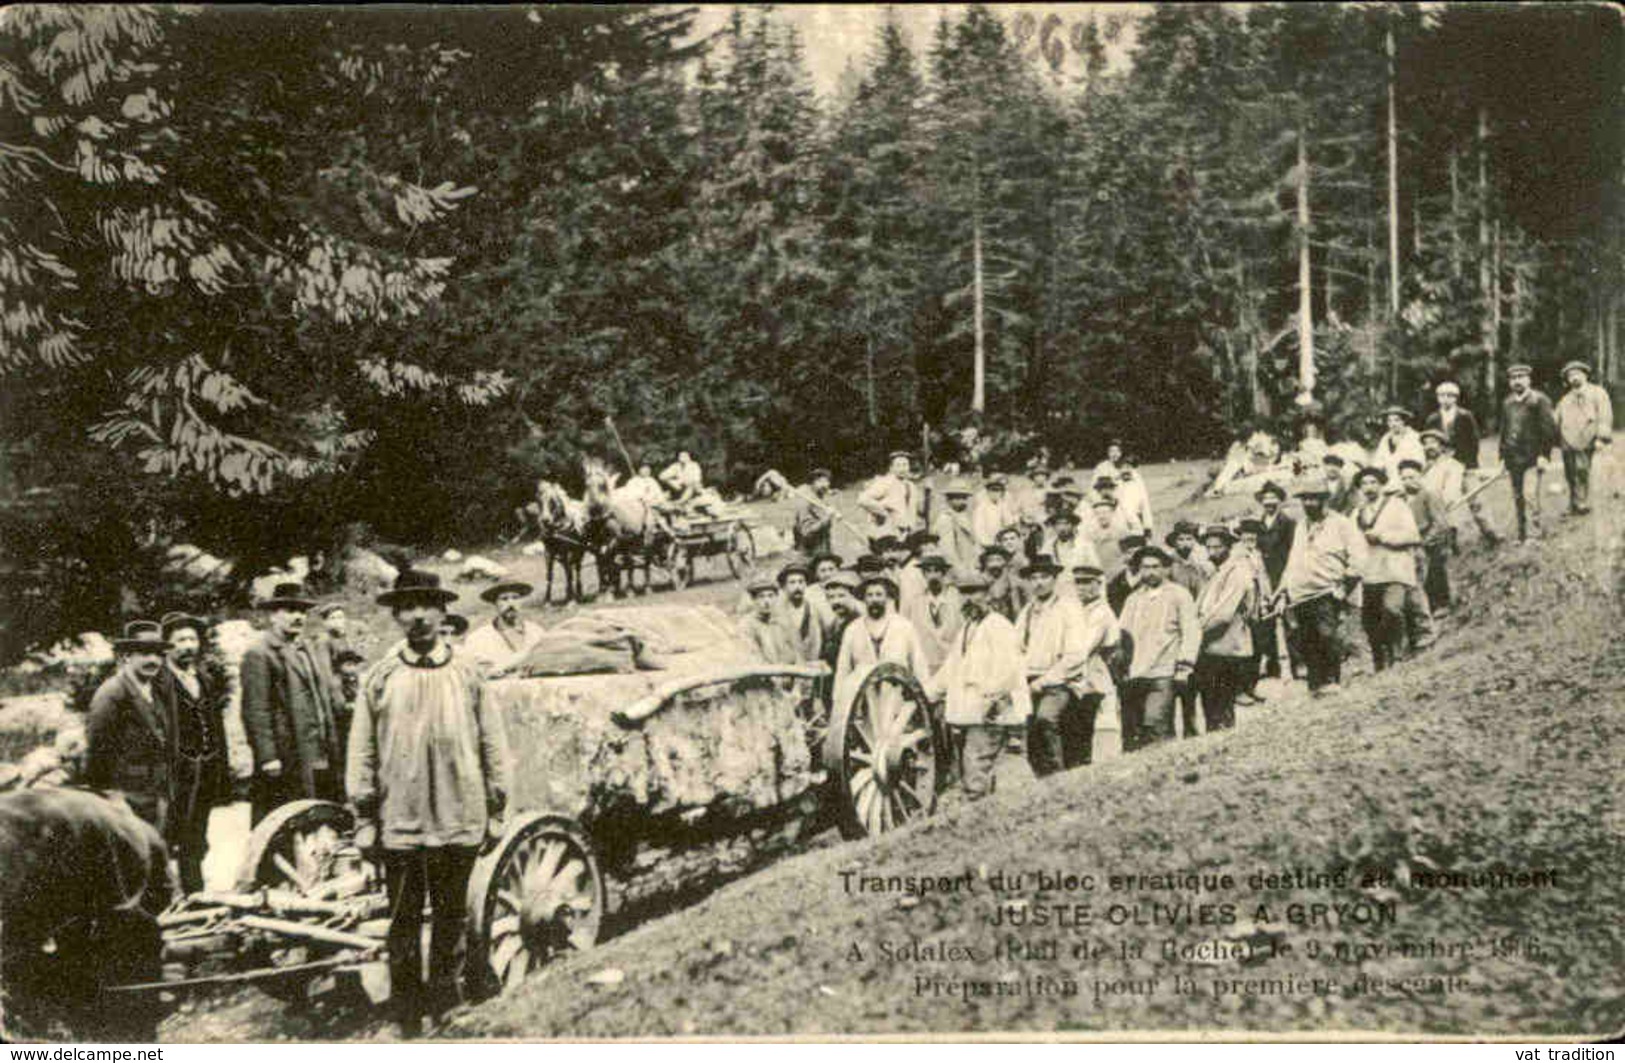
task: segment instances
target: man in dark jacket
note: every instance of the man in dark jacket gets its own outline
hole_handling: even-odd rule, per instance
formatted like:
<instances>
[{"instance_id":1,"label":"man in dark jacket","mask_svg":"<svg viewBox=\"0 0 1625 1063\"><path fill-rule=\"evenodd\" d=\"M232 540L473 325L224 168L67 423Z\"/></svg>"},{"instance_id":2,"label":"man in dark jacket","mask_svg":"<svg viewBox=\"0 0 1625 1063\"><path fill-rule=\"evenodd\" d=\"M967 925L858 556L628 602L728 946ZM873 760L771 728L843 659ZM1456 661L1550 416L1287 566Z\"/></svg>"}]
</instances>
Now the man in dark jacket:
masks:
<instances>
[{"instance_id":1,"label":"man in dark jacket","mask_svg":"<svg viewBox=\"0 0 1625 1063\"><path fill-rule=\"evenodd\" d=\"M259 641L245 650L240 667L242 721L253 756L254 772L251 786L252 820L256 824L280 804L305 797L342 801L343 755L337 745L337 721L328 697L330 691L319 675L308 648L298 637L311 602L297 583L278 584L273 595L256 606L267 614L269 626Z\"/></svg>"},{"instance_id":2,"label":"man in dark jacket","mask_svg":"<svg viewBox=\"0 0 1625 1063\"><path fill-rule=\"evenodd\" d=\"M199 667L202 642L208 625L202 619L173 612L161 620L163 636L171 643L168 658L154 684L170 725L172 803L166 840L176 861L182 890L190 894L204 888L202 865L207 848L207 828L212 809L231 800L231 779L222 713L225 697L214 676Z\"/></svg>"},{"instance_id":3,"label":"man in dark jacket","mask_svg":"<svg viewBox=\"0 0 1625 1063\"><path fill-rule=\"evenodd\" d=\"M1260 487L1255 497L1260 506L1259 519L1262 529L1258 534L1258 549L1267 581L1266 596L1274 594L1279 588L1292 544L1297 522L1282 509L1286 499L1286 491L1272 480ZM1277 626L1280 622L1277 617L1256 622L1252 630L1253 640L1268 677L1279 678L1282 674ZM1293 646L1288 641L1288 674L1295 673Z\"/></svg>"},{"instance_id":4,"label":"man in dark jacket","mask_svg":"<svg viewBox=\"0 0 1625 1063\"><path fill-rule=\"evenodd\" d=\"M1528 365L1518 364L1508 368L1509 394L1503 403L1500 430L1499 453L1510 480L1520 543L1540 536L1540 490L1543 474L1550 464L1549 454L1560 445L1559 435L1553 405L1547 396L1530 386L1532 371ZM1526 475L1532 469L1537 471L1534 489L1526 492Z\"/></svg>"},{"instance_id":5,"label":"man in dark jacket","mask_svg":"<svg viewBox=\"0 0 1625 1063\"><path fill-rule=\"evenodd\" d=\"M164 702L155 687L169 645L156 622L139 620L127 623L124 636L113 643L120 662L117 671L99 686L91 701L86 727L86 785L93 789L122 792L133 811L162 834L166 833L171 799L171 727Z\"/></svg>"}]
</instances>

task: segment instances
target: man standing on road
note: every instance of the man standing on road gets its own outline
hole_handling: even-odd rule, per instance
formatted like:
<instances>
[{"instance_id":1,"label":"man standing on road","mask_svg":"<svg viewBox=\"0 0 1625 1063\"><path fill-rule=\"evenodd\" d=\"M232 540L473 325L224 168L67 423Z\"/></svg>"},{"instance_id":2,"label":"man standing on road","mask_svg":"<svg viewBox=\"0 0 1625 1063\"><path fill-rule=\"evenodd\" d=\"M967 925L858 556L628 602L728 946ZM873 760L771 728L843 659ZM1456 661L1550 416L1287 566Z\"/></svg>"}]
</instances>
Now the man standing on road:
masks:
<instances>
[{"instance_id":1,"label":"man standing on road","mask_svg":"<svg viewBox=\"0 0 1625 1063\"><path fill-rule=\"evenodd\" d=\"M1086 640L1088 626L1077 597L1057 591L1057 577L1062 571L1052 558L1041 554L1021 571L1022 578L1031 582L1033 599L1015 620L1033 707L1027 742L1029 762L1036 776L1042 777L1080 765L1082 747L1078 700L1084 692L1084 672L1090 649Z\"/></svg>"},{"instance_id":2,"label":"man standing on road","mask_svg":"<svg viewBox=\"0 0 1625 1063\"><path fill-rule=\"evenodd\" d=\"M1443 439L1443 446L1461 465L1464 471L1462 491L1472 490L1480 481L1479 461L1480 429L1471 411L1459 405L1460 389L1454 381L1444 381L1435 388L1439 408L1427 417L1425 428L1440 433ZM1476 496L1466 504L1483 540L1492 545L1499 539L1484 513L1480 499ZM1445 498L1441 495L1447 505L1453 504L1454 498Z\"/></svg>"},{"instance_id":3,"label":"man standing on road","mask_svg":"<svg viewBox=\"0 0 1625 1063\"><path fill-rule=\"evenodd\" d=\"M171 728L171 807L167 840L178 867L182 891L192 894L204 888L202 865L207 849L207 831L211 809L230 802L232 784L222 713L226 698L213 677L198 666L207 623L201 619L177 612L162 617L162 633L170 645L167 662L154 684ZM336 710L342 703L342 690L335 672Z\"/></svg>"},{"instance_id":4,"label":"man standing on road","mask_svg":"<svg viewBox=\"0 0 1625 1063\"><path fill-rule=\"evenodd\" d=\"M786 627L778 608L779 584L770 578L762 575L750 582L747 588L754 610L741 624L742 633L755 649L760 660L768 664L797 664L803 661L800 645L790 630Z\"/></svg>"},{"instance_id":5,"label":"man standing on road","mask_svg":"<svg viewBox=\"0 0 1625 1063\"><path fill-rule=\"evenodd\" d=\"M1125 752L1175 738L1175 702L1179 689L1190 682L1202 640L1194 602L1186 589L1165 579L1171 558L1159 547L1145 546L1130 558L1139 575L1139 585L1127 599L1119 624L1128 641L1130 660L1126 681L1121 691Z\"/></svg>"},{"instance_id":6,"label":"man standing on road","mask_svg":"<svg viewBox=\"0 0 1625 1063\"><path fill-rule=\"evenodd\" d=\"M158 623L140 620L127 623L123 637L113 642L119 663L117 670L99 685L91 701L86 724L86 754L84 783L92 789L122 792L131 809L166 838L170 834L173 728L157 684L169 646Z\"/></svg>"},{"instance_id":7,"label":"man standing on road","mask_svg":"<svg viewBox=\"0 0 1625 1063\"><path fill-rule=\"evenodd\" d=\"M944 722L960 732L960 784L967 800L977 800L994 791L996 765L1012 729L1025 726L1031 714L1031 699L1023 671L1016 631L1009 620L988 607L988 579L979 573L960 574L955 591L961 598L965 624L954 636L942 667L925 684L931 700L945 699Z\"/></svg>"},{"instance_id":8,"label":"man standing on road","mask_svg":"<svg viewBox=\"0 0 1625 1063\"><path fill-rule=\"evenodd\" d=\"M425 1014L438 1015L458 1003L467 884L479 851L501 839L512 774L501 715L490 701L483 675L440 641L439 632L446 605L457 597L430 574L407 569L399 574L393 588L379 596L407 638L364 676L348 750L347 782L356 812L356 845L383 864L391 913L387 936L392 1005L404 1036L419 1036ZM423 984L422 927L425 898L432 909L428 987Z\"/></svg>"},{"instance_id":9,"label":"man standing on road","mask_svg":"<svg viewBox=\"0 0 1625 1063\"><path fill-rule=\"evenodd\" d=\"M980 547L977 525L970 510L971 488L964 480L953 480L943 490L946 506L933 521L932 530L937 537L940 549L954 570L968 572L974 569Z\"/></svg>"},{"instance_id":10,"label":"man standing on road","mask_svg":"<svg viewBox=\"0 0 1625 1063\"><path fill-rule=\"evenodd\" d=\"M1274 481L1268 481L1260 487L1255 496L1261 510L1259 518L1262 529L1258 537L1258 548L1267 581L1266 595L1274 594L1279 588L1293 540L1296 523L1283 509L1286 499L1286 491ZM1265 677L1276 678L1294 674L1292 647L1289 639L1286 670L1282 669L1277 618L1258 620L1253 632L1253 639L1264 666Z\"/></svg>"},{"instance_id":11,"label":"man standing on road","mask_svg":"<svg viewBox=\"0 0 1625 1063\"><path fill-rule=\"evenodd\" d=\"M1613 415L1609 393L1600 386L1589 383L1590 369L1584 362L1572 361L1563 367L1563 376L1568 389L1559 401L1555 410L1565 474L1570 496L1569 512L1574 515L1590 514L1589 493L1591 463L1594 451L1612 441Z\"/></svg>"},{"instance_id":12,"label":"man standing on road","mask_svg":"<svg viewBox=\"0 0 1625 1063\"><path fill-rule=\"evenodd\" d=\"M904 614L914 628L929 668L933 673L942 666L954 638L963 622L958 592L947 582L952 565L943 554L933 552L921 559L920 567L925 579L925 588L914 600Z\"/></svg>"},{"instance_id":13,"label":"man standing on road","mask_svg":"<svg viewBox=\"0 0 1625 1063\"><path fill-rule=\"evenodd\" d=\"M870 515L872 523L871 536L871 548L880 553L874 541L887 536L904 538L920 526L920 497L918 488L910 476L910 454L906 451L894 451L890 456L889 472L874 479L857 498L857 505Z\"/></svg>"},{"instance_id":14,"label":"man standing on road","mask_svg":"<svg viewBox=\"0 0 1625 1063\"><path fill-rule=\"evenodd\" d=\"M270 597L257 604L270 624L260 639L245 650L240 666L242 723L253 755L254 773L251 783L252 822L256 824L281 804L303 798L343 801L343 751L337 746L338 721L308 647L299 637L311 603L298 583L279 583Z\"/></svg>"},{"instance_id":15,"label":"man standing on road","mask_svg":"<svg viewBox=\"0 0 1625 1063\"><path fill-rule=\"evenodd\" d=\"M1405 655L1406 632L1404 607L1407 593L1418 585L1415 557L1422 540L1409 506L1398 497L1386 492L1387 477L1383 468L1372 466L1361 470L1354 481L1362 496L1355 515L1356 524L1367 540L1366 562L1361 571L1363 586L1362 623L1377 672L1398 663Z\"/></svg>"},{"instance_id":16,"label":"man standing on road","mask_svg":"<svg viewBox=\"0 0 1625 1063\"><path fill-rule=\"evenodd\" d=\"M496 613L489 622L474 630L463 643L462 653L489 678L498 678L508 674L521 663L528 652L546 634L540 624L528 621L521 614L522 603L533 593L533 585L520 581L500 581L480 593L481 599L493 605Z\"/></svg>"},{"instance_id":17,"label":"man standing on road","mask_svg":"<svg viewBox=\"0 0 1625 1063\"><path fill-rule=\"evenodd\" d=\"M864 613L847 627L837 662L834 689L836 707L851 700L861 673L878 663L894 663L908 670L911 675L922 680L931 674L916 633L907 619L896 612L898 588L891 576L881 573L871 573L861 578L860 587Z\"/></svg>"},{"instance_id":18,"label":"man standing on road","mask_svg":"<svg viewBox=\"0 0 1625 1063\"><path fill-rule=\"evenodd\" d=\"M1541 538L1541 487L1544 473L1550 466L1549 453L1561 443L1553 406L1547 396L1530 386L1532 371L1527 364L1517 364L1508 369L1510 395L1503 401L1499 444L1500 458L1509 476L1520 542ZM1533 490L1527 490L1526 476L1532 468L1537 473Z\"/></svg>"},{"instance_id":19,"label":"man standing on road","mask_svg":"<svg viewBox=\"0 0 1625 1063\"><path fill-rule=\"evenodd\" d=\"M1253 653L1250 621L1259 608L1255 571L1249 559L1231 553L1234 537L1223 524L1206 527L1202 536L1211 560L1219 566L1212 578L1204 585L1195 602L1198 623L1202 631L1202 644L1195 670L1194 685L1199 691L1207 732L1234 728L1236 697L1249 688L1258 673Z\"/></svg>"},{"instance_id":20,"label":"man standing on road","mask_svg":"<svg viewBox=\"0 0 1625 1063\"><path fill-rule=\"evenodd\" d=\"M1341 629L1344 607L1359 582L1366 555L1366 539L1351 519L1326 507L1329 489L1324 481L1308 480L1296 490L1305 518L1296 526L1283 582L1311 694L1321 697L1339 690L1343 652Z\"/></svg>"},{"instance_id":21,"label":"man standing on road","mask_svg":"<svg viewBox=\"0 0 1625 1063\"><path fill-rule=\"evenodd\" d=\"M820 468L813 470L809 483L803 493L811 497L798 498L793 521L793 540L797 549L809 555L827 554L831 551L834 510L827 500L831 484L831 475L829 469Z\"/></svg>"}]
</instances>

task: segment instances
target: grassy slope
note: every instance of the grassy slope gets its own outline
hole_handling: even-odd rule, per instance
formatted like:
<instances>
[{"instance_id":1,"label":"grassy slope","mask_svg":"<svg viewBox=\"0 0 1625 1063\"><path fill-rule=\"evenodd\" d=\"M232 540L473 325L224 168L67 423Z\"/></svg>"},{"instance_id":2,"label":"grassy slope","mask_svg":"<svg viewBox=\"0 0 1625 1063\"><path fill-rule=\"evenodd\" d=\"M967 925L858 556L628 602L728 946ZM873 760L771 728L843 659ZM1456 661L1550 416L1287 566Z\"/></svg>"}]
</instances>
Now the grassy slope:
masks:
<instances>
[{"instance_id":1,"label":"grassy slope","mask_svg":"<svg viewBox=\"0 0 1625 1063\"><path fill-rule=\"evenodd\" d=\"M1455 1034L1617 1033L1625 1024L1625 930L1616 915L1625 903L1625 821L1617 804L1625 737L1620 684L1625 678L1625 649L1614 635L1621 507L1612 468L1604 501L1590 521L1566 527L1544 546L1471 558L1457 570L1469 600L1433 652L1383 676L1359 678L1342 697L1313 703L1298 694L1245 713L1242 728L1008 790L978 807L960 808L900 834L789 860L721 891L696 906L550 969L515 993L463 1015L451 1035L515 1037L797 1034L977 1030L1353 1030ZM1561 878L1553 890L1255 892L1245 887L1211 899L1184 894L1026 895L1029 901L1237 901L1246 924L1260 901L1281 912L1287 902L1395 900L1398 923L1380 930L1275 925L1248 928L1296 946L1296 955L1252 965L1191 966L1159 958L1160 942L1231 936L1238 928L1058 931L1061 941L1144 939L1146 959L907 965L884 960L877 941L945 940L993 946L989 894L927 897L917 904L841 893L840 870L885 874L1062 868L1070 872L1127 872L1426 867L1457 870L1553 868ZM1449 994L1397 992L1378 997L1171 995L1173 974L1259 978L1465 976L1470 985ZM1071 976L1083 983L1079 998L932 999L911 993L915 974L990 976L1001 967L1016 975ZM1373 958L1351 964L1307 957L1308 942L1428 939L1473 943L1474 960ZM1160 978L1158 993L1095 1001L1094 979ZM1539 954L1490 958L1490 942L1507 935L1536 939ZM588 977L610 967L625 974L619 985L591 985ZM849 963L853 942L866 958Z\"/></svg>"}]
</instances>

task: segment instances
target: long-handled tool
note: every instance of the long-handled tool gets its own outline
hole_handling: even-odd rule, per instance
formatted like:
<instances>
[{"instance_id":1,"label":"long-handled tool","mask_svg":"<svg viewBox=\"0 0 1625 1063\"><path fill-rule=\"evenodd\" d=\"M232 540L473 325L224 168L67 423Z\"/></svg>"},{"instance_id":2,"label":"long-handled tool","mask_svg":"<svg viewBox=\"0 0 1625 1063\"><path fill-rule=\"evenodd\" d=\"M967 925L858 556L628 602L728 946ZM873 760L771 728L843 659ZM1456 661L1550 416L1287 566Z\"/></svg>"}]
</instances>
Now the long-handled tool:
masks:
<instances>
[{"instance_id":1,"label":"long-handled tool","mask_svg":"<svg viewBox=\"0 0 1625 1063\"><path fill-rule=\"evenodd\" d=\"M606 426L611 433L613 438L629 469L629 475L636 476L637 468L624 444L610 415L606 414L604 420Z\"/></svg>"},{"instance_id":2,"label":"long-handled tool","mask_svg":"<svg viewBox=\"0 0 1625 1063\"><path fill-rule=\"evenodd\" d=\"M816 507L827 512L839 523L859 538L860 542L867 542L869 536L844 518L833 506L791 485L787 479L773 469L762 478L773 477L769 482L780 489L811 504Z\"/></svg>"},{"instance_id":3,"label":"long-handled tool","mask_svg":"<svg viewBox=\"0 0 1625 1063\"><path fill-rule=\"evenodd\" d=\"M1507 474L1507 469L1503 465L1491 476L1479 484L1446 507L1445 513L1448 514L1468 503Z\"/></svg>"}]
</instances>

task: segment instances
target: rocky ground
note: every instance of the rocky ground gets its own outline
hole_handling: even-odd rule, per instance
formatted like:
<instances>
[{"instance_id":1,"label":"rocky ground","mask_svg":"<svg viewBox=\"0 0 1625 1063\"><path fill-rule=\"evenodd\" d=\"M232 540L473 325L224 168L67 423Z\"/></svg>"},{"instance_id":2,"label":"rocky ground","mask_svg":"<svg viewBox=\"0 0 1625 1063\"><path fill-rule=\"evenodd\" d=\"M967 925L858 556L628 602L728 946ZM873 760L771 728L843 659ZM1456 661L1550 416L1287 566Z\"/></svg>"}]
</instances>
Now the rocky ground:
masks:
<instances>
[{"instance_id":1,"label":"rocky ground","mask_svg":"<svg viewBox=\"0 0 1625 1063\"><path fill-rule=\"evenodd\" d=\"M1464 601L1430 652L1380 676L1357 674L1339 697L1310 701L1299 686L1271 685L1267 704L1243 710L1237 731L1174 744L1040 782L1013 763L1003 769L999 794L975 807L948 798L934 820L875 841L840 845L833 838L540 973L514 993L454 1015L442 1036L503 1038L797 1035L985 1031L1229 1031L1607 1037L1625 1029L1625 817L1618 800L1625 743L1625 645L1617 637L1625 566L1620 475L1608 462L1594 515L1561 523L1542 545L1468 551L1455 570ZM354 1006L294 1015L252 992L192 1005L166 1022L163 1037L180 1041L387 1035L376 1017ZM969 876L957 893L851 893L858 876ZM1553 877L1535 885L1425 879L1424 874L1544 873ZM1174 890L1165 879L1111 886L1108 875L1233 876ZM1094 888L1040 887L1039 872L1095 876ZM1052 923L1009 931L988 921L1016 917L1050 913ZM1152 480L1167 513L1186 473ZM1331 884L1252 881L1254 874L1335 876ZM998 873L1026 876L1019 888L992 889ZM684 594L725 596L715 585ZM1505 527L1504 501L1491 507Z\"/></svg>"}]
</instances>

